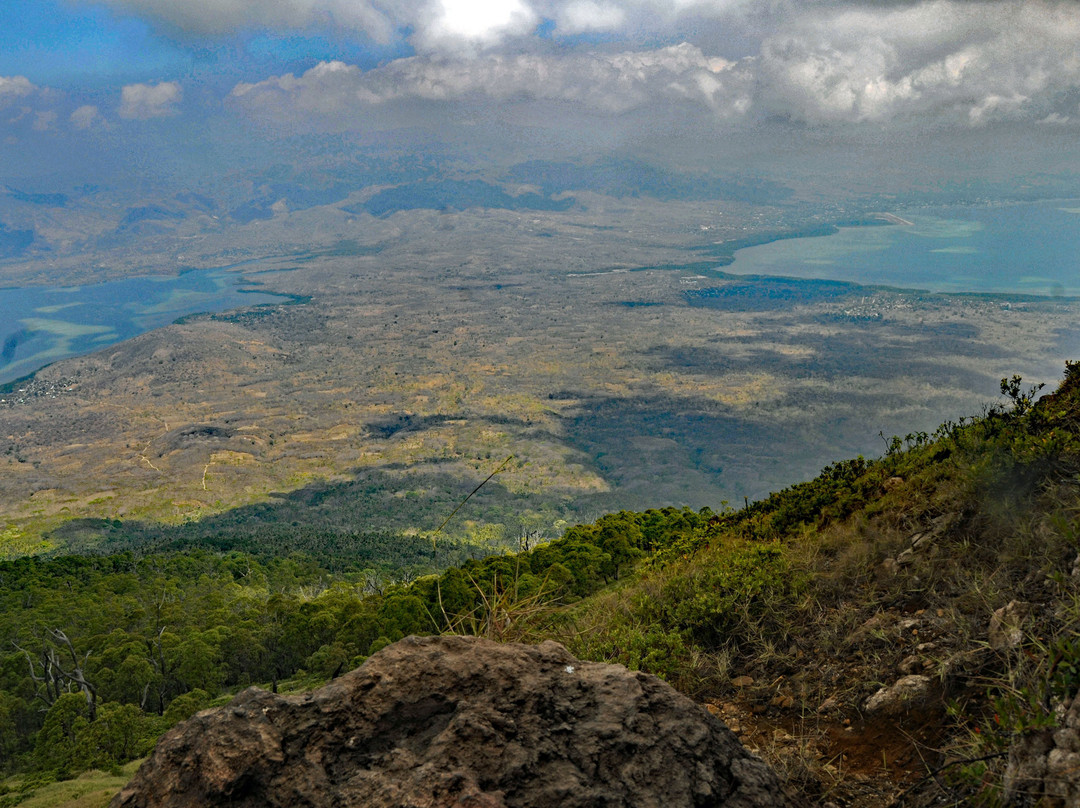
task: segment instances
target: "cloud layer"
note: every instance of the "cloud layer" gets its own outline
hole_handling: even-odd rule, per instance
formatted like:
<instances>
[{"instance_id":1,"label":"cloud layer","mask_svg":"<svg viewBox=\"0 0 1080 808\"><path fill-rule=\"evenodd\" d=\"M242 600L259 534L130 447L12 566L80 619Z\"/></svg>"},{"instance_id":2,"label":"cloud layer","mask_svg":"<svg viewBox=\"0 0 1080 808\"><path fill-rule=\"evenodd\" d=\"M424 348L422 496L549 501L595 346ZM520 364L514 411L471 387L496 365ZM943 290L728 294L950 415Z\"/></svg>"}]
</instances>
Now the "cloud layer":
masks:
<instances>
[{"instance_id":1,"label":"cloud layer","mask_svg":"<svg viewBox=\"0 0 1080 808\"><path fill-rule=\"evenodd\" d=\"M447 48L455 49L464 45L489 44L501 39L529 34L541 19L538 13L526 0L276 0L270 3L263 0L103 0L107 6L161 23L173 31L195 36L216 35L254 29L329 29L363 34L381 44L406 35L419 47L427 49Z\"/></svg>"},{"instance_id":2,"label":"cloud layer","mask_svg":"<svg viewBox=\"0 0 1080 808\"><path fill-rule=\"evenodd\" d=\"M405 101L468 103L564 102L598 114L615 115L662 101L685 101L711 108L721 115L741 113L749 102L750 76L725 59L707 57L695 46L684 44L651 51L556 56L535 54L487 55L473 59L411 57L365 73L356 67L339 62L322 63L298 77L290 74L251 84L236 85L229 99L251 113L302 119L314 114L330 122L362 121L365 108Z\"/></svg>"},{"instance_id":3,"label":"cloud layer","mask_svg":"<svg viewBox=\"0 0 1080 808\"><path fill-rule=\"evenodd\" d=\"M1067 123L1077 119L1080 100L1080 11L1075 5L1028 2L967 2L932 0L928 2L819 8L783 19L783 24L762 40L759 53L732 62L687 43L651 50L498 52L424 55L401 59L367 72L341 62L324 62L299 76L289 74L235 86L229 101L255 115L298 121L314 115L333 126L360 124L372 107L406 102L501 103L562 102L604 116L676 102L699 106L725 124L742 118L756 123L776 117L811 126L882 125L897 122L927 127L976 126L1011 120ZM617 22L623 8L586 0L562 7L579 30ZM686 3L683 7L718 11L719 3Z\"/></svg>"},{"instance_id":4,"label":"cloud layer","mask_svg":"<svg viewBox=\"0 0 1080 808\"><path fill-rule=\"evenodd\" d=\"M489 137L555 136L565 119L570 136L618 144L646 136L659 144L677 134L705 143L734 134L775 134L802 130L832 138L846 132L871 138L889 128L928 133L985 130L1002 124L1065 132L1080 124L1080 3L1053 0L820 0L810 3L787 0L274 0L103 0L114 8L155 21L194 54L225 33L240 37L214 53L214 58L242 58L244 36L281 37L284 31L333 31L352 42L356 31L380 41L412 44L378 53L411 53L366 70L346 60L295 59L307 69L290 72L254 57L240 73L250 80L207 81L205 75L185 74L177 80L134 82L107 92L49 91L21 75L0 77L0 121L21 138L40 132L107 133L144 121L171 117L196 128L223 105L235 115L225 121L253 119L283 133L319 130L360 132L406 126L437 141L448 122L470 128L478 143Z\"/></svg>"},{"instance_id":5,"label":"cloud layer","mask_svg":"<svg viewBox=\"0 0 1080 808\"><path fill-rule=\"evenodd\" d=\"M1080 81L1080 15L1076 6L1037 3L965 3L938 0L882 11L861 8L836 10L829 14L808 16L765 40L761 50L759 80L761 105L770 112L813 124L878 122L907 119L980 124L1002 119L1044 119L1051 115L1074 118Z\"/></svg>"}]
</instances>

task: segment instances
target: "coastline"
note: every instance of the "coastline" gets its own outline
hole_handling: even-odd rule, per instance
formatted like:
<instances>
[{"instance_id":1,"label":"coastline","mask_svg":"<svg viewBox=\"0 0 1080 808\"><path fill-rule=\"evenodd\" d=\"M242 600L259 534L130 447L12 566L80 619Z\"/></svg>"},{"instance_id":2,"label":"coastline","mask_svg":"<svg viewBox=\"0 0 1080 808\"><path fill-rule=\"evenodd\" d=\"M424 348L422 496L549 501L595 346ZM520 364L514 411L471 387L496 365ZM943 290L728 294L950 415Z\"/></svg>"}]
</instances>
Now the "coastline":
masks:
<instances>
[{"instance_id":1,"label":"coastline","mask_svg":"<svg viewBox=\"0 0 1080 808\"><path fill-rule=\"evenodd\" d=\"M11 351L7 351L0 369L0 392L29 381L41 370L60 360L92 353L156 329L197 316L302 302L295 295L275 293L254 287L252 281L226 267L214 267L200 270L188 268L173 276L147 275L81 286L64 293L71 296L71 303L91 306L104 299L115 302L115 312L125 315L106 323L64 320L61 314L66 304L48 305L50 296L54 297L70 287L27 286L0 288L0 312L4 307L4 297L9 298L6 307L14 312L9 333L0 334L0 341L14 340ZM194 291L198 298L189 305L155 313L155 309L167 304L172 292ZM140 300L135 293L145 282L153 282L160 295L154 300ZM194 279L220 284L218 292L186 288ZM35 328L28 320L45 320L40 314L54 318L55 328ZM19 346L32 346L35 352L19 357ZM133 313L125 307L133 301L146 308ZM26 300L12 302L16 295Z\"/></svg>"},{"instance_id":2,"label":"coastline","mask_svg":"<svg viewBox=\"0 0 1080 808\"><path fill-rule=\"evenodd\" d=\"M733 268L735 276L844 281L868 287L890 287L943 295L988 296L1013 300L1070 301L1080 298L1073 257L1080 248L1080 230L1073 225L1080 211L1076 200L1048 199L1013 203L989 202L961 205L926 205L920 208L904 207L909 219L896 213L869 213L859 218L793 229L770 238L750 237L698 249L715 257L714 267ZM841 241L793 246L789 241L841 235ZM898 228L887 235L867 235L866 226Z\"/></svg>"}]
</instances>

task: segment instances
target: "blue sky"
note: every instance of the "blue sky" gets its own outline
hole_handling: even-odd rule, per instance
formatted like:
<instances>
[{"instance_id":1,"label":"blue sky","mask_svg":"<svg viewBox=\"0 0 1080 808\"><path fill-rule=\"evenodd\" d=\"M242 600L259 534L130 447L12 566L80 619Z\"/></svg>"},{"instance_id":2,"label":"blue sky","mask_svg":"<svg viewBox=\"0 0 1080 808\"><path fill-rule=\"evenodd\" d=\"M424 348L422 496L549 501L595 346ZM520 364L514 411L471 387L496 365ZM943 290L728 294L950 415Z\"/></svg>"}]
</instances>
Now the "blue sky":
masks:
<instances>
[{"instance_id":1,"label":"blue sky","mask_svg":"<svg viewBox=\"0 0 1080 808\"><path fill-rule=\"evenodd\" d=\"M182 31L165 29L144 18L96 3L73 4L62 0L8 0L0 5L0 75L24 75L36 84L74 90L148 80L177 80L192 75L254 80L271 72L304 71L321 61L339 59L371 68L388 59L407 55L412 51L403 40L381 45L358 33L341 35L315 30L277 32L271 28L232 31L211 36L196 33L185 37Z\"/></svg>"},{"instance_id":2,"label":"blue sky","mask_svg":"<svg viewBox=\"0 0 1080 808\"><path fill-rule=\"evenodd\" d=\"M65 88L128 80L148 75L180 76L190 68L191 55L162 37L156 36L146 22L133 17L119 17L109 10L99 6L72 7L56 0L8 0L0 6L0 75L24 75L34 83Z\"/></svg>"}]
</instances>

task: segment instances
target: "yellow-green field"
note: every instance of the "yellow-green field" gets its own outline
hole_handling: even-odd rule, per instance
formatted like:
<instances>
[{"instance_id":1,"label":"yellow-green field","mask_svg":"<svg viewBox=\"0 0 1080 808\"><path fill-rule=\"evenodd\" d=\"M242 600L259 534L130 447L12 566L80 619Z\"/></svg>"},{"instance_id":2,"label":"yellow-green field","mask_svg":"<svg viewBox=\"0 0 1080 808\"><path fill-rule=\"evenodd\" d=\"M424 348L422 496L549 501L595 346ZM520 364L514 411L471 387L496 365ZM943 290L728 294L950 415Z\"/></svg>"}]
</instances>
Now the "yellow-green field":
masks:
<instances>
[{"instance_id":1,"label":"yellow-green field","mask_svg":"<svg viewBox=\"0 0 1080 808\"><path fill-rule=\"evenodd\" d=\"M115 773L96 771L85 772L71 780L50 783L36 788L17 776L0 783L0 799L10 799L18 794L19 800L16 804L21 808L105 808L117 792L131 779L142 760L137 760L124 765Z\"/></svg>"}]
</instances>

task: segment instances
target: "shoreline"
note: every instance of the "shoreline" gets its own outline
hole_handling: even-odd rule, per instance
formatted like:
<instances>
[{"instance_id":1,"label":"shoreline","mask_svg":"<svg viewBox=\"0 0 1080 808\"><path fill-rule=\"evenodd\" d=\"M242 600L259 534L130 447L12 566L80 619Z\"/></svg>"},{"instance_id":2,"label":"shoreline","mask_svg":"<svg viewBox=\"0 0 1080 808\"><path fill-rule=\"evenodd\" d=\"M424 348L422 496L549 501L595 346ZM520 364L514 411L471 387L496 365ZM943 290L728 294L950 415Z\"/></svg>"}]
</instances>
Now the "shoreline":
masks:
<instances>
[{"instance_id":1,"label":"shoreline","mask_svg":"<svg viewBox=\"0 0 1080 808\"><path fill-rule=\"evenodd\" d=\"M842 260L850 254L865 258L864 264L872 264L875 252L884 255L900 246L895 242L882 246L851 244L836 254L836 262L826 253L815 271L803 256L792 255L788 261L781 252L770 268L769 262L739 256L742 251L797 239L836 235L847 229L857 230L866 227L918 227L918 223L895 213L883 211L831 223L796 228L771 238L749 237L698 249L715 256L714 273L745 278L785 278L791 280L837 281L859 285L949 296L983 297L1020 302L1074 302L1080 299L1080 288L1071 277L1041 277L1035 272L1048 263L1039 256L1016 258L1013 249L999 253L982 245L985 250L965 245L962 249L929 249L921 269L931 268L928 277L901 278L898 271L881 273L897 277L876 278L854 266L846 266ZM1029 201L1003 201L942 205L926 205L913 210L928 217L922 225L924 231L897 239L919 236L939 240L943 246L965 235L934 231L934 225L953 221L948 214L963 211L992 211L1003 208L1048 207L1063 210L1062 205L1075 204L1080 212L1080 201L1054 198ZM962 253L977 256L990 270L981 277L969 266L959 265L959 274L950 274L951 268L945 265L935 274L934 253ZM975 232L995 223L994 219L971 215L956 217L955 222L970 223ZM1045 224L1049 230L1062 230L1047 215ZM1015 232L1006 231L1001 235L1018 237L1020 228L1018 224ZM719 267L734 268L736 272L719 272Z\"/></svg>"},{"instance_id":2,"label":"shoreline","mask_svg":"<svg viewBox=\"0 0 1080 808\"><path fill-rule=\"evenodd\" d=\"M82 337L92 338L93 334L69 334L41 329L27 329L22 320L34 317L39 310L32 305L15 316L10 333L0 335L2 341L22 333L9 360L0 366L0 393L12 386L29 381L40 371L56 362L74 357L87 355L157 329L197 316L252 309L268 306L301 302L296 295L277 293L254 287L244 275L222 266L204 269L188 269L174 276L146 275L81 286L72 296L79 297L78 303L86 305L85 290L108 291L110 287L120 287L148 279L161 283L166 294L156 301L139 301L133 296L120 296L128 300L143 303L151 309L167 300L169 291L175 291L193 275L200 274L211 279L230 281L223 289L230 302L219 306L212 300L203 300L189 309L164 313L162 321L148 327L139 327L138 322L145 317L153 318L152 314L136 314L108 325L109 331L118 335L115 340L94 342L81 349L55 351L66 343L74 343ZM0 288L0 298L21 294L31 298L41 298L65 287L28 286ZM17 356L17 347L30 341L39 333L50 334L47 344L34 353L24 357ZM77 330L92 324L65 320L56 313L57 319ZM243 298L263 294L267 299L257 302L249 302ZM18 375L9 378L10 370L14 366ZM35 364L34 357L43 354L42 361Z\"/></svg>"}]
</instances>

